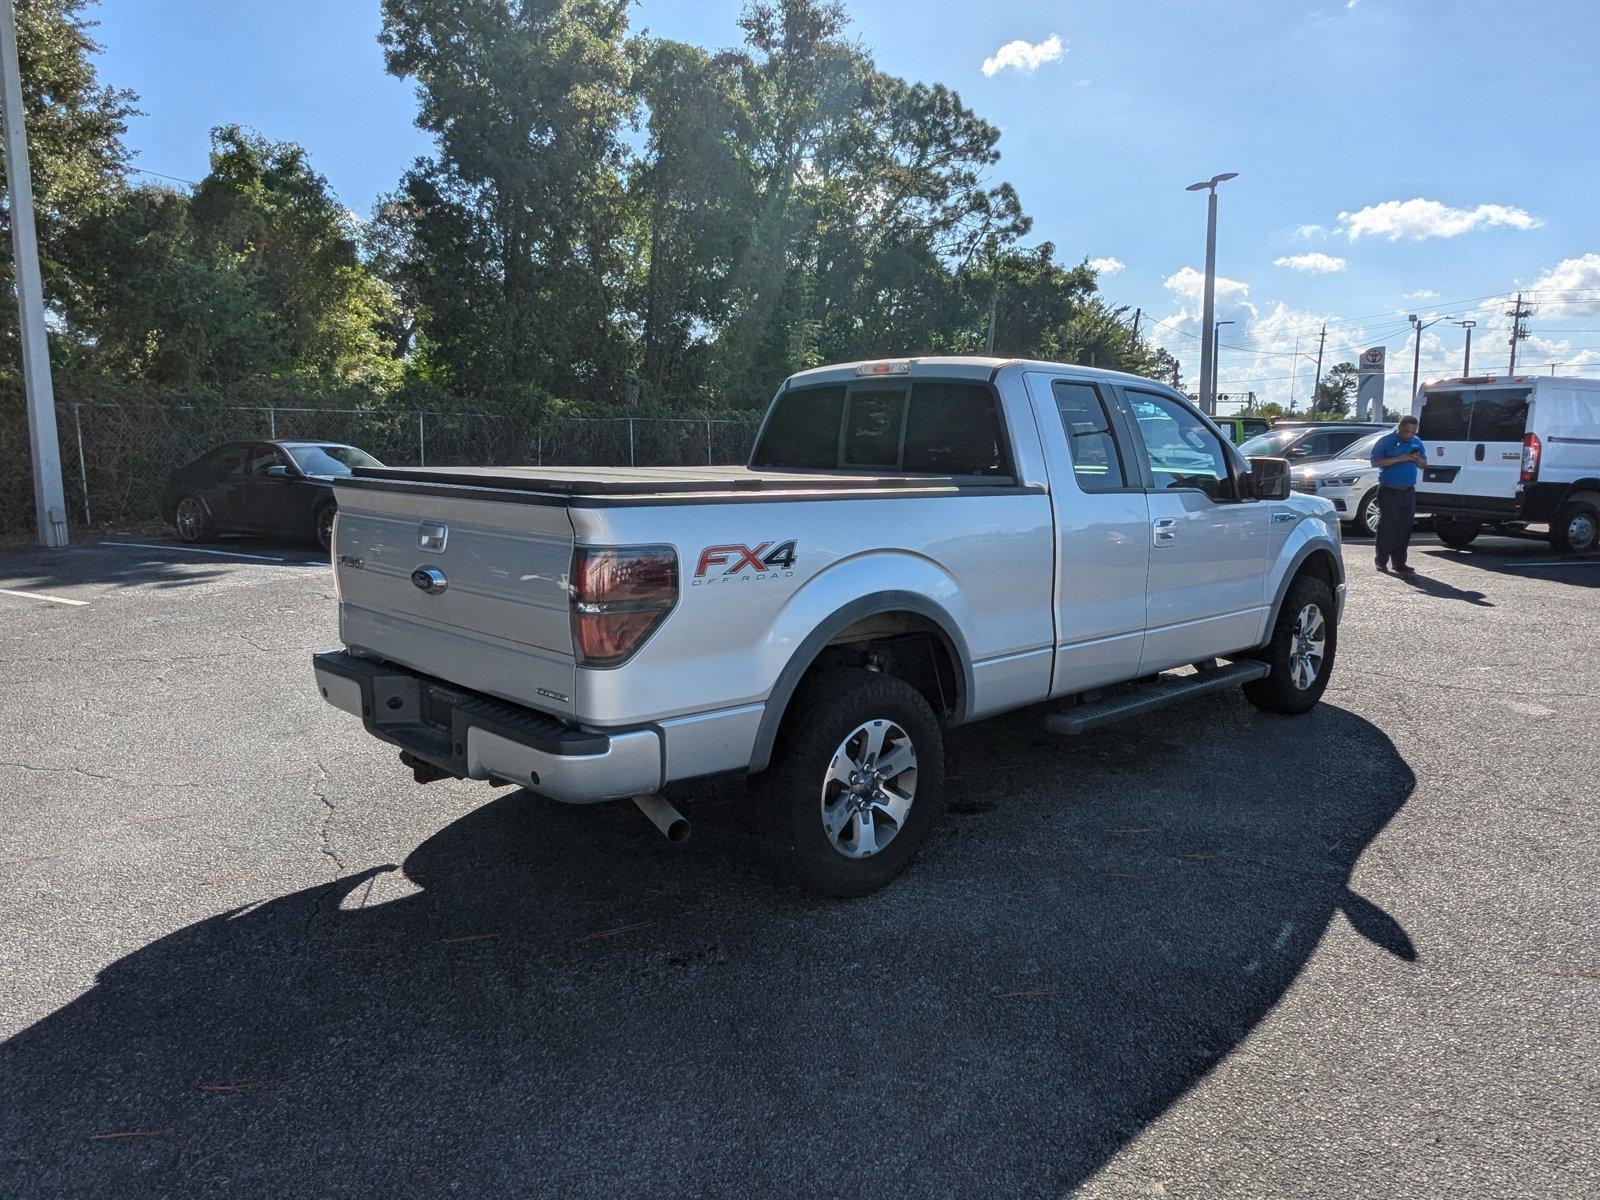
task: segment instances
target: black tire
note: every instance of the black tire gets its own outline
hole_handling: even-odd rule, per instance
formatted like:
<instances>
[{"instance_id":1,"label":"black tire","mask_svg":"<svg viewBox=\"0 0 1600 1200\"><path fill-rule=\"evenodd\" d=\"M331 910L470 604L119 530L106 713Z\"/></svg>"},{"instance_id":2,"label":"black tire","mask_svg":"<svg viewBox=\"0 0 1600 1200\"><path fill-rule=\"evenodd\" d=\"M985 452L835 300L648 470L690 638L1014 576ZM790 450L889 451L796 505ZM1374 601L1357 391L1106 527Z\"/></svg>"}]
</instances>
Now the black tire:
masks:
<instances>
[{"instance_id":1,"label":"black tire","mask_svg":"<svg viewBox=\"0 0 1600 1200\"><path fill-rule=\"evenodd\" d=\"M318 506L314 515L314 537L323 552L331 550L332 542L333 520L337 511L335 502L329 501Z\"/></svg>"},{"instance_id":2,"label":"black tire","mask_svg":"<svg viewBox=\"0 0 1600 1200\"><path fill-rule=\"evenodd\" d=\"M1554 548L1564 553L1588 553L1600 546L1600 497L1590 493L1584 493L1569 499L1551 525L1550 541Z\"/></svg>"},{"instance_id":3,"label":"black tire","mask_svg":"<svg viewBox=\"0 0 1600 1200\"><path fill-rule=\"evenodd\" d=\"M174 506L173 521L178 539L186 543L196 543L208 540L214 531L210 515L199 497L193 494L187 494L180 497Z\"/></svg>"},{"instance_id":4,"label":"black tire","mask_svg":"<svg viewBox=\"0 0 1600 1200\"><path fill-rule=\"evenodd\" d=\"M944 750L941 724L925 698L904 680L862 668L829 671L805 681L787 711L762 802L771 806L769 825L784 854L786 866L803 886L832 897L860 897L880 889L905 869L939 823L943 802ZM861 797L842 781L829 779L849 747L865 748L865 736L852 736L872 724L907 736L915 757L909 782L902 773L884 781L885 785L901 784L895 799L909 789L912 797L901 824L895 826L887 810L869 806L866 819L844 816L834 837L823 824L828 813L838 815L853 806L876 805L875 797L890 798L890 792L872 788ZM849 850L869 837L876 843L879 833L887 833L881 848L857 857ZM900 745L885 740L886 749Z\"/></svg>"},{"instance_id":5,"label":"black tire","mask_svg":"<svg viewBox=\"0 0 1600 1200\"><path fill-rule=\"evenodd\" d=\"M1462 518L1447 518L1441 517L1436 519L1435 532L1443 543L1453 548L1463 549L1469 546L1482 532L1482 526L1480 522Z\"/></svg>"},{"instance_id":6,"label":"black tire","mask_svg":"<svg viewBox=\"0 0 1600 1200\"><path fill-rule=\"evenodd\" d=\"M1356 516L1352 520L1345 522L1344 528L1353 536L1375 537L1378 523L1377 490L1374 488L1361 497L1356 506Z\"/></svg>"},{"instance_id":7,"label":"black tire","mask_svg":"<svg viewBox=\"0 0 1600 1200\"><path fill-rule=\"evenodd\" d=\"M1271 640L1258 657L1272 668L1268 676L1243 684L1244 694L1251 703L1265 711L1289 714L1304 713L1316 705L1324 693L1331 674L1337 647L1337 618L1333 592L1327 583L1314 575L1301 575L1291 583L1275 623ZM1302 615L1315 608L1323 632L1321 657L1317 659L1308 684L1303 683L1310 655L1297 655L1296 650L1301 638Z\"/></svg>"}]
</instances>

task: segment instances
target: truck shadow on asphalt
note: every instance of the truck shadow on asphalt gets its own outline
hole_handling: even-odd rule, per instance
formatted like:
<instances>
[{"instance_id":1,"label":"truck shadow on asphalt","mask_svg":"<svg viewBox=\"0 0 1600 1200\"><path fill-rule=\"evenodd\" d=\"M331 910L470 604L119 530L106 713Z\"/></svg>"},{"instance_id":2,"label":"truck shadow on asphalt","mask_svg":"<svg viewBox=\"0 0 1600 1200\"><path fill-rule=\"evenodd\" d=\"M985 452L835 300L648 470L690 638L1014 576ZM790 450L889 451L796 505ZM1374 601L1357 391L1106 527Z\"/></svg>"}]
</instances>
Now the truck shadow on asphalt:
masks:
<instances>
[{"instance_id":1,"label":"truck shadow on asphalt","mask_svg":"<svg viewBox=\"0 0 1600 1200\"><path fill-rule=\"evenodd\" d=\"M12 1039L4 1052L5 1195L403 1195L734 1196L1060 1195L1089 1176L1209 1072L1272 1070L1234 1050L1284 995L1340 913L1368 941L1346 951L1375 973L1406 969L1419 953L1395 918L1349 888L1353 865L1411 794L1415 778L1386 734L1330 703L1303 719L1265 718L1229 694L1070 743L1041 735L1032 713L957 731L945 826L910 873L878 896L848 904L813 901L777 882L740 812L762 789L714 791L693 805L695 839L669 848L628 805L577 810L506 792L437 832L395 868L342 869L336 820L325 845L339 881L221 914L142 947L106 968L88 993Z\"/></svg>"}]
</instances>

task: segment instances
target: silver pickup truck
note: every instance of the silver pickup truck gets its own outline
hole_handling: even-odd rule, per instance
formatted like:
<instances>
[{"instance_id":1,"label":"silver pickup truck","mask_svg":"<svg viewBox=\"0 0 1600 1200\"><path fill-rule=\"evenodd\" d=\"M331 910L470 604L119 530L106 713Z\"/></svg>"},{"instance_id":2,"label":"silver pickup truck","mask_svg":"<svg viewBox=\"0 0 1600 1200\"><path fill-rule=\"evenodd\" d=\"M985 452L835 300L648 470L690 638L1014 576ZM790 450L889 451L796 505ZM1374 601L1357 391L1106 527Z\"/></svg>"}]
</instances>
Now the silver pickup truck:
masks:
<instances>
[{"instance_id":1,"label":"silver pickup truck","mask_svg":"<svg viewBox=\"0 0 1600 1200\"><path fill-rule=\"evenodd\" d=\"M745 468L368 468L339 481L333 554L343 649L314 656L322 696L399 749L418 782L470 777L577 804L630 797L670 837L686 835L687 823L662 793L668 785L728 772L765 773L755 793L799 878L829 895L864 895L902 871L939 821L946 730L957 724L1040 703L1046 728L1069 735L1234 684L1261 709L1298 714L1318 702L1331 672L1345 587L1337 518L1328 501L1291 493L1285 461L1245 458L1179 393L1142 377L1044 362L954 357L856 363L805 371L786 380L769 408Z\"/></svg>"}]
</instances>

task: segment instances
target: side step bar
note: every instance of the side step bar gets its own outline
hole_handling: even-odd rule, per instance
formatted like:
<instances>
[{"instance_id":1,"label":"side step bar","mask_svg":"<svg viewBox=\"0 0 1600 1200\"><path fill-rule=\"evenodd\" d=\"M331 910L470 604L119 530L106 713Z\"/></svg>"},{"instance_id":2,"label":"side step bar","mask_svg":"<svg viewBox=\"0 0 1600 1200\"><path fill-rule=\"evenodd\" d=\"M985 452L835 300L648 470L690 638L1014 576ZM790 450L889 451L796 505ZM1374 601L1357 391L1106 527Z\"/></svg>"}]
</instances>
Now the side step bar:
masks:
<instances>
[{"instance_id":1,"label":"side step bar","mask_svg":"<svg viewBox=\"0 0 1600 1200\"><path fill-rule=\"evenodd\" d=\"M1047 731L1068 736L1079 735L1123 719L1141 715L1169 704L1265 677L1271 672L1268 664L1254 660L1242 660L1230 664L1205 668L1191 675L1158 677L1129 691L1046 715L1043 724Z\"/></svg>"}]
</instances>

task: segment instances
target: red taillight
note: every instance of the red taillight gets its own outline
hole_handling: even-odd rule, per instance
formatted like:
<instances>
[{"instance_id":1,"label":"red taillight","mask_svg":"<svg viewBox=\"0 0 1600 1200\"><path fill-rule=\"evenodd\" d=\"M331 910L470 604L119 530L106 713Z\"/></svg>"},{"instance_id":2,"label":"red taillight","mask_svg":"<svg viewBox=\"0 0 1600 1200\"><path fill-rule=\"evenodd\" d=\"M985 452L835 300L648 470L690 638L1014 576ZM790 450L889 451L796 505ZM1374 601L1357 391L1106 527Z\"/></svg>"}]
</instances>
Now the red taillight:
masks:
<instances>
[{"instance_id":1,"label":"red taillight","mask_svg":"<svg viewBox=\"0 0 1600 1200\"><path fill-rule=\"evenodd\" d=\"M675 606L678 590L678 568L676 552L670 547L576 548L571 571L571 620L574 642L580 665L595 667L616 666L632 655Z\"/></svg>"},{"instance_id":2,"label":"red taillight","mask_svg":"<svg viewBox=\"0 0 1600 1200\"><path fill-rule=\"evenodd\" d=\"M1538 473L1542 446L1539 439L1535 433L1528 433L1524 436L1520 478L1523 484L1533 482L1536 478Z\"/></svg>"}]
</instances>

